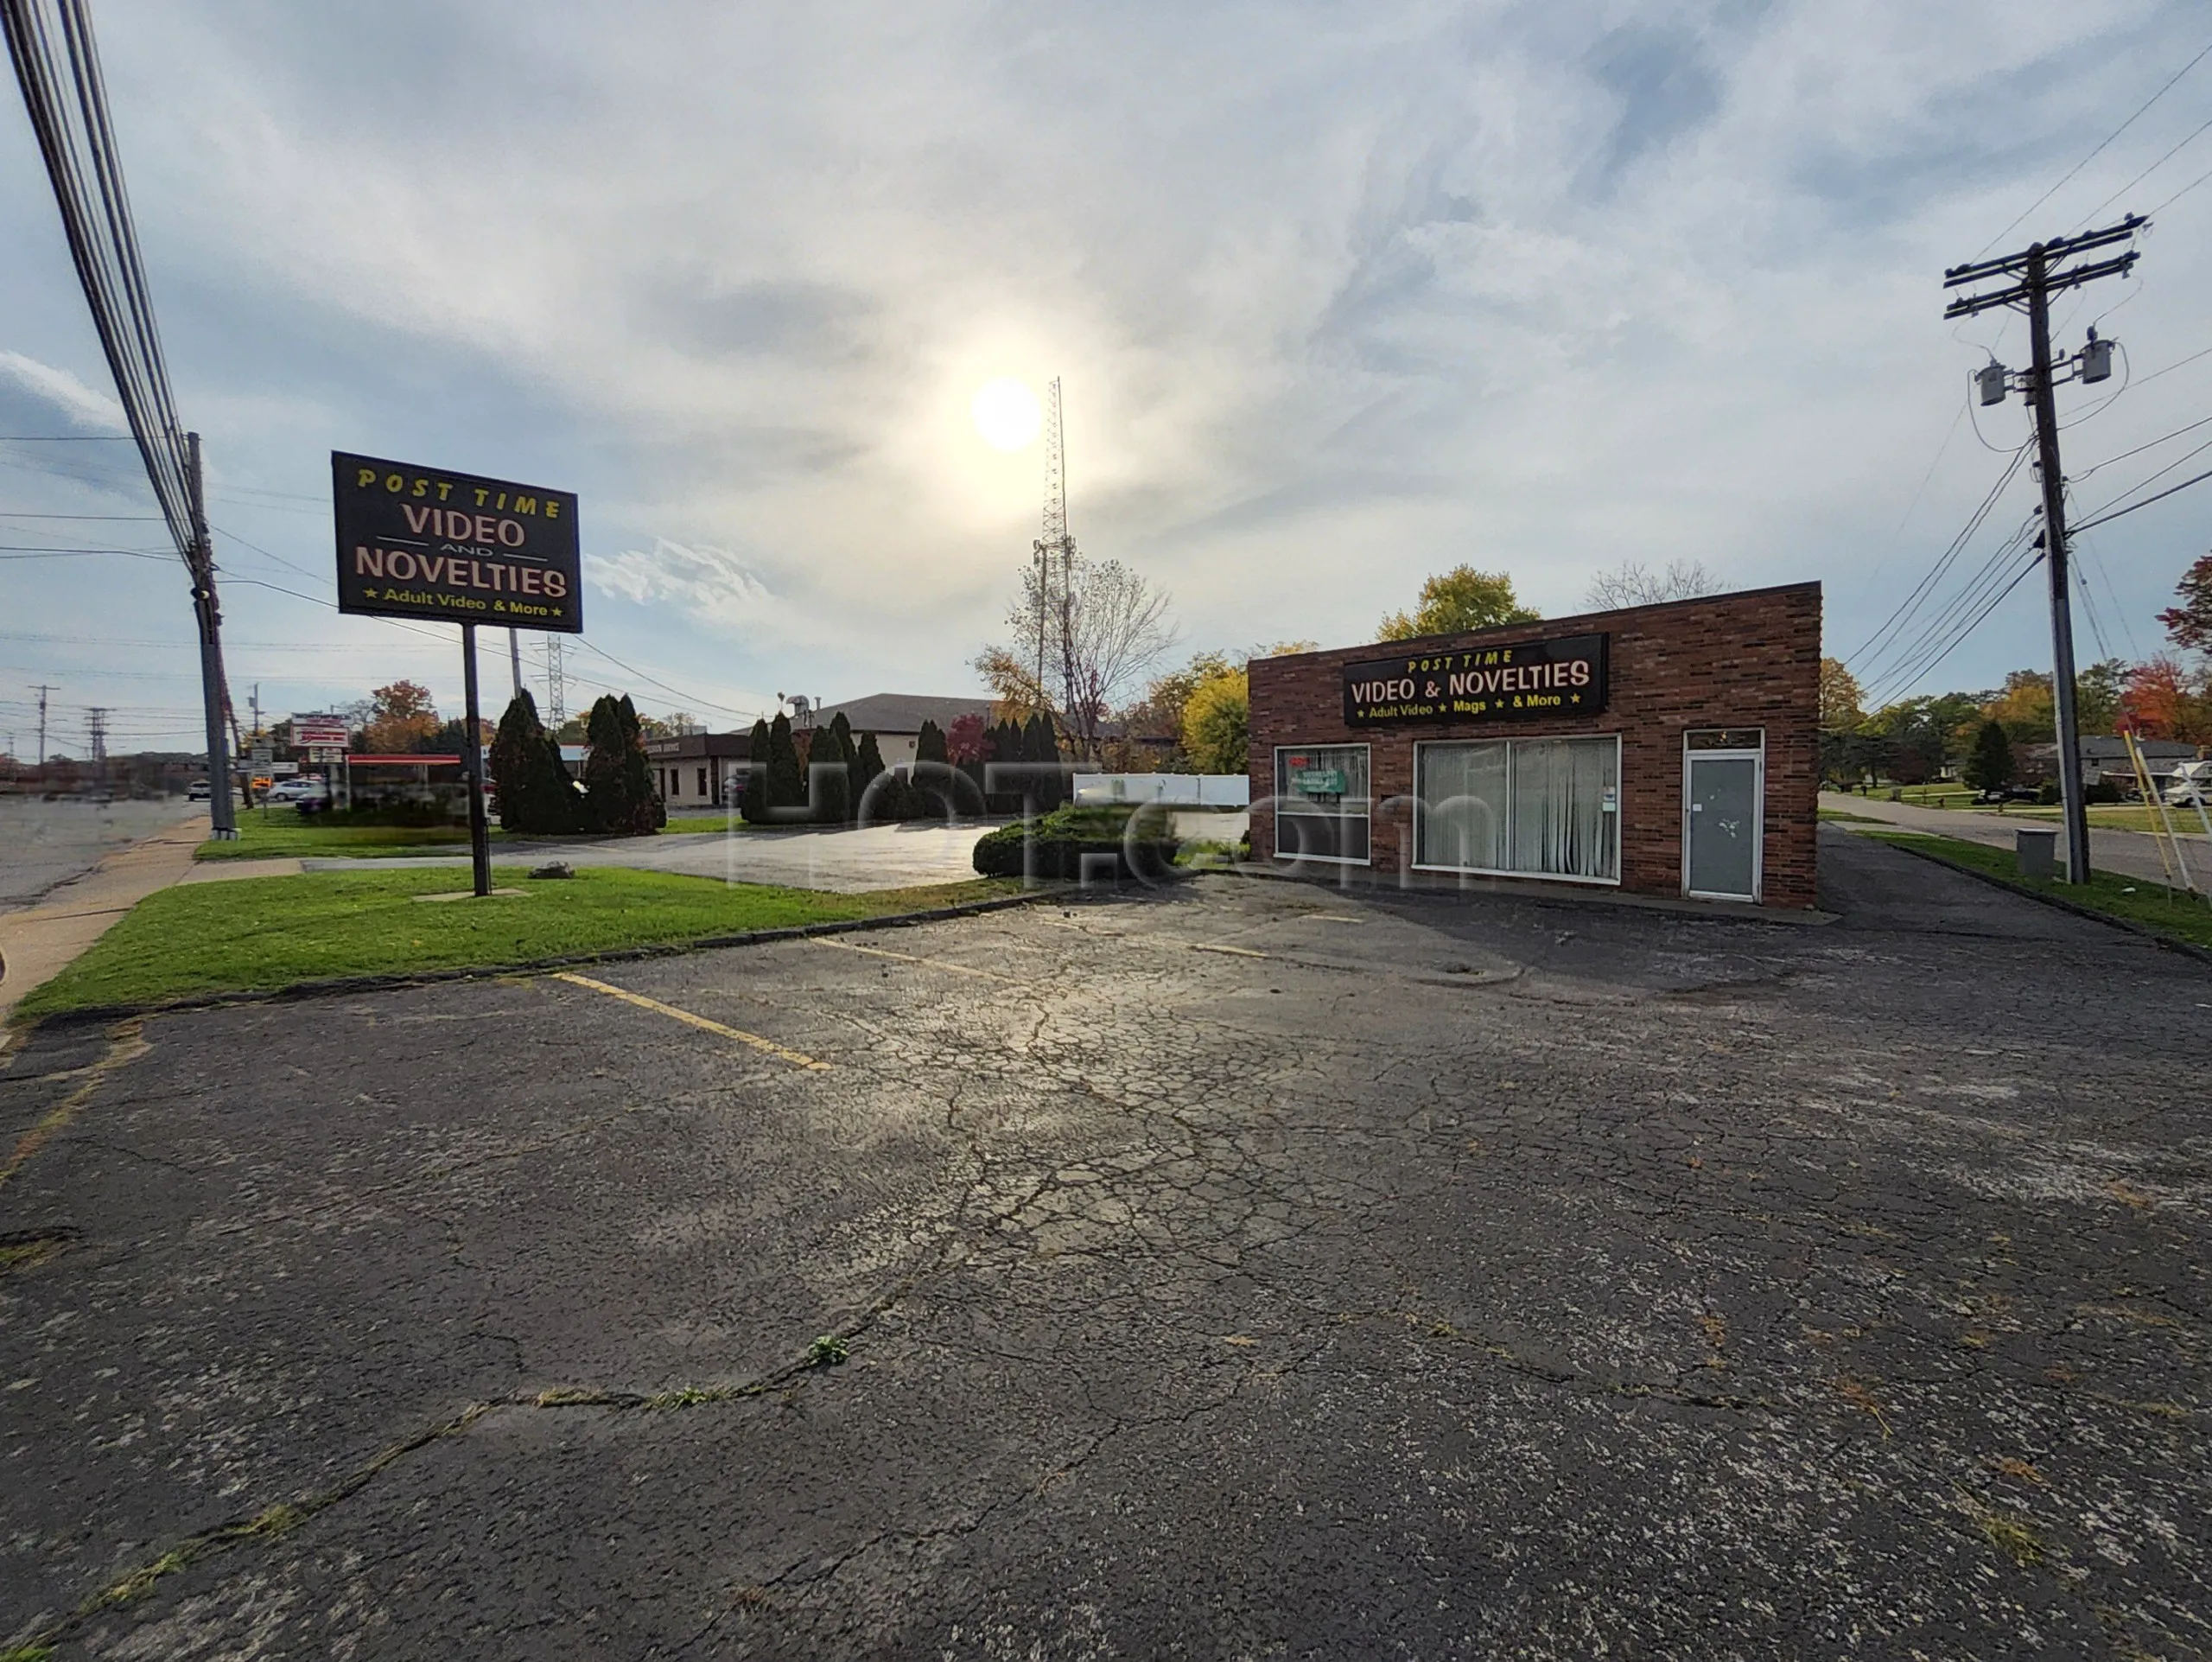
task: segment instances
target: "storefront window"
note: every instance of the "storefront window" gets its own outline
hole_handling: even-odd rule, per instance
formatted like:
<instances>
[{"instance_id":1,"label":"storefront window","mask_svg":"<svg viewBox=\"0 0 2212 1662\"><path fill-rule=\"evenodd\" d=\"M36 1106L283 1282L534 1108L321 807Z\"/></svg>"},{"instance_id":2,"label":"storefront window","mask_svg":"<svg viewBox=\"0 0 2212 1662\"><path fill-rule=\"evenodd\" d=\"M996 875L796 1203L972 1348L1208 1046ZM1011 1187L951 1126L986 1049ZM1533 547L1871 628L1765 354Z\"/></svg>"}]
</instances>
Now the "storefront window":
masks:
<instances>
[{"instance_id":1,"label":"storefront window","mask_svg":"<svg viewBox=\"0 0 2212 1662\"><path fill-rule=\"evenodd\" d=\"M1279 747L1276 751L1275 851L1279 857L1363 863L1370 859L1370 804L1369 753L1366 745Z\"/></svg>"},{"instance_id":2,"label":"storefront window","mask_svg":"<svg viewBox=\"0 0 2212 1662\"><path fill-rule=\"evenodd\" d=\"M1416 865L1432 869L1613 882L1619 880L1619 742L1606 737L1421 744L1416 749Z\"/></svg>"}]
</instances>

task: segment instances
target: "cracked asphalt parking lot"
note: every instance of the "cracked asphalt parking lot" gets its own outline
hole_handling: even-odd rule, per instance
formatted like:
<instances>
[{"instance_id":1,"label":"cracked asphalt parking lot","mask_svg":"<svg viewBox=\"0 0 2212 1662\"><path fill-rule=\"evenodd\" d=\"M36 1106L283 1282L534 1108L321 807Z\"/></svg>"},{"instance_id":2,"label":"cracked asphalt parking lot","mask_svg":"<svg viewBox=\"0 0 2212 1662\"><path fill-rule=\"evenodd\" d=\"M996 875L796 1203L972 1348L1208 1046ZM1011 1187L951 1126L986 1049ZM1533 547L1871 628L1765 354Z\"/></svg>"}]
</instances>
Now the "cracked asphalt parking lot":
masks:
<instances>
[{"instance_id":1,"label":"cracked asphalt parking lot","mask_svg":"<svg viewBox=\"0 0 2212 1662\"><path fill-rule=\"evenodd\" d=\"M63 1657L2199 1657L2208 1654L2207 1054L2212 974L2203 964L1832 831L1822 854L1837 924L1802 928L1610 907L1207 880L1166 896L1025 908L897 930L606 966L584 980L494 979L43 1032L1 1068L0 1648L35 1640Z\"/></svg>"}]
</instances>

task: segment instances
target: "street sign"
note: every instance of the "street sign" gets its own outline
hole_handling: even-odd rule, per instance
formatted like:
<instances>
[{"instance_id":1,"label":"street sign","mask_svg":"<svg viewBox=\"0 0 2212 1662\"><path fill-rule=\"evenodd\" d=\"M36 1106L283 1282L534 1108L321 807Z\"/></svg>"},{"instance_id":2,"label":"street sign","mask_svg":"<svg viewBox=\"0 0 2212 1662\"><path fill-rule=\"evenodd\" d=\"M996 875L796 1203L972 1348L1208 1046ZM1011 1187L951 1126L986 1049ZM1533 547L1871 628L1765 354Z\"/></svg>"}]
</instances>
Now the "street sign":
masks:
<instances>
[{"instance_id":1,"label":"street sign","mask_svg":"<svg viewBox=\"0 0 2212 1662\"><path fill-rule=\"evenodd\" d=\"M334 451L332 457L339 604L340 612L571 633L582 631L576 496L569 493Z\"/></svg>"}]
</instances>

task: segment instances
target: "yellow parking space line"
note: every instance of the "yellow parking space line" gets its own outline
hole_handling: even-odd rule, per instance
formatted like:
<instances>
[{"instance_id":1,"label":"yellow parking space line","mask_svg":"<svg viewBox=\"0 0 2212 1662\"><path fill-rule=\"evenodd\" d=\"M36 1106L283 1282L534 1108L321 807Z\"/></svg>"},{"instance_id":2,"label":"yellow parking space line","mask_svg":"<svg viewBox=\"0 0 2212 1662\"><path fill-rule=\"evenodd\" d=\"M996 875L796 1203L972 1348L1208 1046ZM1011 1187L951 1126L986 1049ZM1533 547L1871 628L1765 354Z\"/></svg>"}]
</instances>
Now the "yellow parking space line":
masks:
<instances>
[{"instance_id":1,"label":"yellow parking space line","mask_svg":"<svg viewBox=\"0 0 2212 1662\"><path fill-rule=\"evenodd\" d=\"M638 1007L658 1013L708 1032L738 1041L805 1070L828 1070L834 1066L757 1035L738 1029L652 998L580 974L556 971L551 977L607 995Z\"/></svg>"},{"instance_id":2,"label":"yellow parking space line","mask_svg":"<svg viewBox=\"0 0 2212 1662\"><path fill-rule=\"evenodd\" d=\"M82 1083L20 1136L0 1169L0 1186L5 1186L51 1138L65 1129L111 1073L149 1052L151 1047L143 1039L143 1022L134 1018L119 1023L110 1030L108 1049L97 1061L75 1072L82 1076Z\"/></svg>"},{"instance_id":3,"label":"yellow parking space line","mask_svg":"<svg viewBox=\"0 0 2212 1662\"><path fill-rule=\"evenodd\" d=\"M809 938L815 945L933 968L960 975L990 979L1014 985L1028 985L1019 978L935 958L901 953L886 949L864 946L833 939L817 936Z\"/></svg>"},{"instance_id":4,"label":"yellow parking space line","mask_svg":"<svg viewBox=\"0 0 2212 1662\"><path fill-rule=\"evenodd\" d=\"M1268 958L1271 955L1262 952L1224 944L1211 943L1192 943L1192 950L1262 959Z\"/></svg>"}]
</instances>

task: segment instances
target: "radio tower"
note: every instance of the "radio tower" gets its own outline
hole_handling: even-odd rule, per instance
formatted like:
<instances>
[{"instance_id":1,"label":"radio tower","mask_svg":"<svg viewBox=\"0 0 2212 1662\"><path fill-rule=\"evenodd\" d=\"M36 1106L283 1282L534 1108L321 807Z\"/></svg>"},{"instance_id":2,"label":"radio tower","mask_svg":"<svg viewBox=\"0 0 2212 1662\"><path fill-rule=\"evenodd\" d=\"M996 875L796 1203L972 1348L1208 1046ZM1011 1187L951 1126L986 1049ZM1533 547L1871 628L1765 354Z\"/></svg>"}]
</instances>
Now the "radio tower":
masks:
<instances>
[{"instance_id":1,"label":"radio tower","mask_svg":"<svg viewBox=\"0 0 2212 1662\"><path fill-rule=\"evenodd\" d=\"M543 637L547 690L545 723L556 729L565 723L565 693L562 639L558 634L547 633Z\"/></svg>"},{"instance_id":2,"label":"radio tower","mask_svg":"<svg viewBox=\"0 0 2212 1662\"><path fill-rule=\"evenodd\" d=\"M1046 423L1046 485L1041 536L1033 544L1036 569L1037 617L1037 689L1040 700L1044 700L1049 623L1055 621L1065 631L1076 547L1068 533L1060 380L1056 377L1049 385Z\"/></svg>"}]
</instances>

